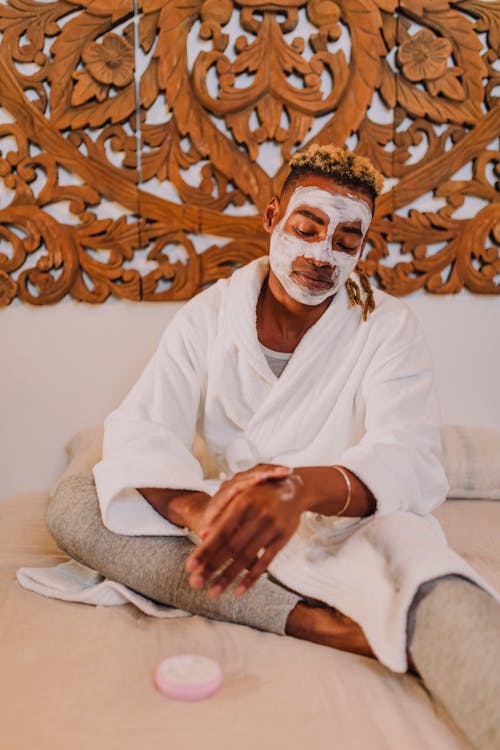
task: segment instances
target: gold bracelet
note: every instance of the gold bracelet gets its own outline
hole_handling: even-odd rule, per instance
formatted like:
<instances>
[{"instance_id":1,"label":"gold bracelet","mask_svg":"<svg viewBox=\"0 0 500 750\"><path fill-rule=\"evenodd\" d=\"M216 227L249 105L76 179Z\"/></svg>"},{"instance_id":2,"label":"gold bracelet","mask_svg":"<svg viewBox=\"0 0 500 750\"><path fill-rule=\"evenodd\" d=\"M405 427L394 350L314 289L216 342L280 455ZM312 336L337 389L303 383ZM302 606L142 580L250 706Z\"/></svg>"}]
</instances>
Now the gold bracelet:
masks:
<instances>
[{"instance_id":1,"label":"gold bracelet","mask_svg":"<svg viewBox=\"0 0 500 750\"><path fill-rule=\"evenodd\" d=\"M343 477L345 481L347 489L347 497L346 501L344 505L340 511L335 514L340 517L347 509L350 503L351 499L351 488L352 490L351 483L349 477L343 468L335 464L332 468L336 469Z\"/></svg>"}]
</instances>

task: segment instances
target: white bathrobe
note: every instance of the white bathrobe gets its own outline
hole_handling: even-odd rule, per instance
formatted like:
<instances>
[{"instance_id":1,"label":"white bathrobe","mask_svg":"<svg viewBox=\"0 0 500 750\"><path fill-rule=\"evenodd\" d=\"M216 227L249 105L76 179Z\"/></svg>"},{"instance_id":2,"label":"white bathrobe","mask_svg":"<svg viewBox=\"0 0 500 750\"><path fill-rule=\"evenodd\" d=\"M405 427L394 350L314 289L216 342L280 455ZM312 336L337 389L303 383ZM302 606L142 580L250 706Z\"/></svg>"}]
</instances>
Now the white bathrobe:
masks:
<instances>
[{"instance_id":1,"label":"white bathrobe","mask_svg":"<svg viewBox=\"0 0 500 750\"><path fill-rule=\"evenodd\" d=\"M257 259L185 304L163 334L158 350L123 403L106 419L103 458L94 471L104 525L114 532L131 535L183 535L189 533L163 519L138 493L135 487L163 487L198 490L214 494L220 482L204 479L200 465L191 453L195 431L202 436L222 471L229 476L263 461L297 467L342 464L359 477L373 492L377 505L376 515L363 519L335 519L306 512L295 535L271 563L269 572L289 588L338 608L361 625L377 657L394 671L406 671L406 616L412 598L421 582L444 574L460 573L487 587L464 560L447 547L443 532L429 513L445 499L447 483L440 461L439 414L432 383L432 369L421 329L405 303L375 289L376 310L363 322L360 308L350 306L345 288L338 291L325 313L303 337L279 380L270 370L256 334L256 302L268 269L268 258Z\"/></svg>"}]
</instances>

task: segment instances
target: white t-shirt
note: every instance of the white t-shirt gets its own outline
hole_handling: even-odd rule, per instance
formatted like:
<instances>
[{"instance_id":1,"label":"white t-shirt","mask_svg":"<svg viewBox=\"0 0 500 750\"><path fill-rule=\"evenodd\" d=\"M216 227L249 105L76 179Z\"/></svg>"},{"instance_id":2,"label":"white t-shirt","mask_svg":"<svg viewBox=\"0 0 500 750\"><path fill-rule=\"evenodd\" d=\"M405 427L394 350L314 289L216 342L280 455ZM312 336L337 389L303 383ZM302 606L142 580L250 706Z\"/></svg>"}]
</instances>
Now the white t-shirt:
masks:
<instances>
[{"instance_id":1,"label":"white t-shirt","mask_svg":"<svg viewBox=\"0 0 500 750\"><path fill-rule=\"evenodd\" d=\"M289 361L293 353L285 352L279 352L264 346L263 344L260 344L265 356L267 362L270 368L277 378L279 378Z\"/></svg>"}]
</instances>

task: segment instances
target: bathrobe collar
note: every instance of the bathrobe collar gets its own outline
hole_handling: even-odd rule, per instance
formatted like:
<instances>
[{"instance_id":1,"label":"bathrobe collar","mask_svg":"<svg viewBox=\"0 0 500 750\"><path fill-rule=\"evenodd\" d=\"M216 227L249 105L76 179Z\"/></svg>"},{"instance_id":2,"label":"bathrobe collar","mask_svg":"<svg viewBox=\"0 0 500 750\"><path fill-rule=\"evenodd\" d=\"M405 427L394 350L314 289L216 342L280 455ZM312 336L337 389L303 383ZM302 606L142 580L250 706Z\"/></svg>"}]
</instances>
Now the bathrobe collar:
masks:
<instances>
[{"instance_id":1,"label":"bathrobe collar","mask_svg":"<svg viewBox=\"0 0 500 750\"><path fill-rule=\"evenodd\" d=\"M278 379L271 370L267 362L261 345L258 339L256 310L258 298L264 281L269 271L269 257L264 255L234 273L230 280L228 300L228 308L232 313L226 317L233 338L260 377L271 384L277 383ZM308 366L314 358L326 348L331 349L334 337L339 333L349 314L353 317L357 312L349 304L345 284L334 296L328 308L316 323L308 329L299 343L279 380L288 379L298 366Z\"/></svg>"}]
</instances>

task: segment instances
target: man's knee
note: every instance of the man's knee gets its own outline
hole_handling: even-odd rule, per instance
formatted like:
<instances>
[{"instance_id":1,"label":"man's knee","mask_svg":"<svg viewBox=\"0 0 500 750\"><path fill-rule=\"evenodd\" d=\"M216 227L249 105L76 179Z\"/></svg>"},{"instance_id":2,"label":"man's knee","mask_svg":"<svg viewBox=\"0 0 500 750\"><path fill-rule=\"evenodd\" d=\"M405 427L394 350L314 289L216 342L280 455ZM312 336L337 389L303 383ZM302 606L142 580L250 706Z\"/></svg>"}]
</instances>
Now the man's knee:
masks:
<instances>
[{"instance_id":1,"label":"man's knee","mask_svg":"<svg viewBox=\"0 0 500 750\"><path fill-rule=\"evenodd\" d=\"M95 526L100 522L100 514L93 475L75 475L69 477L61 482L49 504L46 514L46 525L59 547L71 555L75 556L74 548L82 538L95 531Z\"/></svg>"},{"instance_id":2,"label":"man's knee","mask_svg":"<svg viewBox=\"0 0 500 750\"><path fill-rule=\"evenodd\" d=\"M49 506L46 517L47 526L59 547L75 559L97 570L104 576L123 583L151 596L160 583L170 590L187 583L184 567L185 560L192 550L192 544L187 538L128 536L114 533L103 525L93 475L75 475L61 482Z\"/></svg>"}]
</instances>

